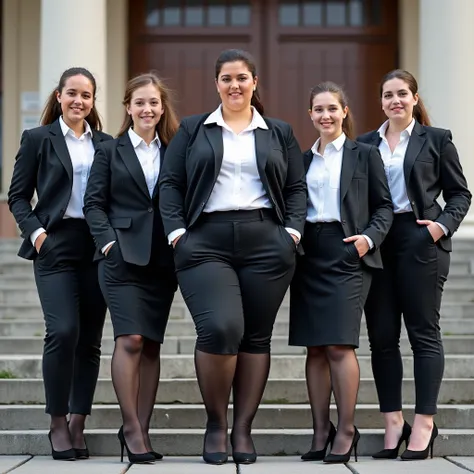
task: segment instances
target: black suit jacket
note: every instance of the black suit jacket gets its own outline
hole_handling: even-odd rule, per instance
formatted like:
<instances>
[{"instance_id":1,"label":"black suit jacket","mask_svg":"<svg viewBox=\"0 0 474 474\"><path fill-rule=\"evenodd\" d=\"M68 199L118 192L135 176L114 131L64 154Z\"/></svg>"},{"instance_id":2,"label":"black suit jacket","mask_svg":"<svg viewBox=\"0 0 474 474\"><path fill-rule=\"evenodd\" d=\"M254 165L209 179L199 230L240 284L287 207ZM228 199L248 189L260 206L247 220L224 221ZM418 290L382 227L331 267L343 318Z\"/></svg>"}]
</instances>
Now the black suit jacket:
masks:
<instances>
[{"instance_id":1,"label":"black suit jacket","mask_svg":"<svg viewBox=\"0 0 474 474\"><path fill-rule=\"evenodd\" d=\"M17 255L27 259L36 259L37 253L30 241L30 235L41 226L48 232L52 230L63 218L71 196L73 175L72 163L58 119L51 124L24 131L22 135L20 148L17 154L12 178L8 194L8 204L21 231L21 236L24 240ZM111 136L100 131L92 130L92 139L95 148L103 141L112 140ZM31 200L36 189L38 200L36 206L32 209Z\"/></svg>"},{"instance_id":2,"label":"black suit jacket","mask_svg":"<svg viewBox=\"0 0 474 474\"><path fill-rule=\"evenodd\" d=\"M439 222L447 227L449 234L438 241L440 246L447 251L452 251L451 236L457 229L469 210L471 198L455 146L452 142L452 133L448 130L421 125L416 122L409 140L404 162L404 174L408 197L415 215L417 219L427 219ZM378 147L382 138L377 131L372 131L357 138L358 141L368 143ZM437 199L441 193L445 202L444 210L438 203Z\"/></svg>"},{"instance_id":3,"label":"black suit jacket","mask_svg":"<svg viewBox=\"0 0 474 474\"><path fill-rule=\"evenodd\" d=\"M173 258L172 251L166 240L158 207L159 197L157 182L152 196L150 196L143 171L127 132L126 133L120 137L108 142L97 148L84 200L84 213L97 247L96 259L104 257L100 249L112 241L118 241L123 258L127 263L144 266L150 263L152 255L154 265L173 267ZM165 148L162 145L160 156L162 165Z\"/></svg>"},{"instance_id":4,"label":"black suit jacket","mask_svg":"<svg viewBox=\"0 0 474 474\"><path fill-rule=\"evenodd\" d=\"M382 262L379 247L390 229L393 219L393 207L381 156L377 147L358 143L346 138L344 145L341 171L340 188L340 203L341 223L346 237L358 234L365 234L373 241L374 246L363 258L363 262L368 266L374 268L382 268ZM307 173L313 157L312 151L308 150L304 155L305 168Z\"/></svg>"},{"instance_id":5,"label":"black suit jacket","mask_svg":"<svg viewBox=\"0 0 474 474\"><path fill-rule=\"evenodd\" d=\"M203 123L210 114L204 114L184 118L176 135L170 143L166 152L160 183L160 208L166 235L179 228L188 228L193 226L201 214L209 198L221 168L223 156L222 128L215 123L206 125ZM255 132L255 143L258 172L264 188L272 204L278 221L286 227L290 227L303 233L306 214L306 185L301 151L289 124L275 119L264 118L269 130L257 128Z\"/></svg>"}]
</instances>

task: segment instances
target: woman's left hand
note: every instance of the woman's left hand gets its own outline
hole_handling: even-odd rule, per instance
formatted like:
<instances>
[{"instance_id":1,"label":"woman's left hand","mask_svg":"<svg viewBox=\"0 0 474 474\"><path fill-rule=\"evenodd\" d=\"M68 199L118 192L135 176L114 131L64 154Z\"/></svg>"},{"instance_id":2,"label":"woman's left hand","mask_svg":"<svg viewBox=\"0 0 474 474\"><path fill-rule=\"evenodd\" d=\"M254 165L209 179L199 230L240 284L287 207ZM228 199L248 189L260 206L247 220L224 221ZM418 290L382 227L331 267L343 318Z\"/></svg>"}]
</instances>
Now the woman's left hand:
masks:
<instances>
[{"instance_id":1,"label":"woman's left hand","mask_svg":"<svg viewBox=\"0 0 474 474\"><path fill-rule=\"evenodd\" d=\"M434 242L436 242L442 237L445 235L443 229L435 222L431 220L416 220L417 224L426 226L433 239Z\"/></svg>"},{"instance_id":2,"label":"woman's left hand","mask_svg":"<svg viewBox=\"0 0 474 474\"><path fill-rule=\"evenodd\" d=\"M295 235L291 233L290 234L290 235L294 241L297 246L299 242L299 238Z\"/></svg>"},{"instance_id":3,"label":"woman's left hand","mask_svg":"<svg viewBox=\"0 0 474 474\"><path fill-rule=\"evenodd\" d=\"M346 243L348 243L353 242L358 252L360 258L361 258L369 251L370 247L368 242L366 238L362 235L353 235L342 240Z\"/></svg>"}]
</instances>

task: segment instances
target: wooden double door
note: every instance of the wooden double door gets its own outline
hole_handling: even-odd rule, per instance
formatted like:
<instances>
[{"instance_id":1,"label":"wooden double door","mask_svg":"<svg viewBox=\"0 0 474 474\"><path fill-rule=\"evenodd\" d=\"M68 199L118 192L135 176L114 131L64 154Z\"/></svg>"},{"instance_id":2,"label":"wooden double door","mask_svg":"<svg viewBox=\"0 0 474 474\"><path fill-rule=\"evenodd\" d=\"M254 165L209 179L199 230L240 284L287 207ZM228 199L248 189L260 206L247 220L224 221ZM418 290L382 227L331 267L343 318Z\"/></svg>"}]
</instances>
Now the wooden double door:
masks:
<instances>
[{"instance_id":1,"label":"wooden double door","mask_svg":"<svg viewBox=\"0 0 474 474\"><path fill-rule=\"evenodd\" d=\"M382 75L397 66L398 23L397 0L129 0L129 76L155 70L176 93L176 104L180 116L211 111L219 103L213 78L215 61L222 49L239 48L250 51L256 60L263 100L267 115L279 118L291 123L302 148L309 148L316 138L315 131L308 117L309 93L312 86L323 80L331 80L344 86L355 116L357 132L361 133L378 126L383 118L381 113L378 85Z\"/></svg>"}]
</instances>

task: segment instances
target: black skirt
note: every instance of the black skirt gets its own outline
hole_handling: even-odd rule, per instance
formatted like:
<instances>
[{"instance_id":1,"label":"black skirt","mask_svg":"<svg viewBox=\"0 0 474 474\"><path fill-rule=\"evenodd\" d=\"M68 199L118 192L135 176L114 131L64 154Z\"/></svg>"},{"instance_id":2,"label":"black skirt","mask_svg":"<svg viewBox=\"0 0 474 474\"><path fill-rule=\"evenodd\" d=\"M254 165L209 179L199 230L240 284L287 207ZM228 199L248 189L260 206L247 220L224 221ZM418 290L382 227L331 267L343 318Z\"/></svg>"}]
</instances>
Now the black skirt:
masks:
<instances>
[{"instance_id":1,"label":"black skirt","mask_svg":"<svg viewBox=\"0 0 474 474\"><path fill-rule=\"evenodd\" d=\"M344 345L359 347L360 325L363 309L370 285L371 275L369 269L363 264L353 243L343 243L344 235L340 222L326 223L306 224L304 239L302 243L306 255L298 258L295 275L290 288L290 317L289 340L290 345L311 347L315 346Z\"/></svg>"},{"instance_id":2,"label":"black skirt","mask_svg":"<svg viewBox=\"0 0 474 474\"><path fill-rule=\"evenodd\" d=\"M114 333L114 338L125 335L139 335L162 344L174 295L177 288L177 283L173 268L161 267L151 264L144 266L133 265L124 261L121 252L118 241L111 248L107 256L99 263L99 280L111 317Z\"/></svg>"}]
</instances>

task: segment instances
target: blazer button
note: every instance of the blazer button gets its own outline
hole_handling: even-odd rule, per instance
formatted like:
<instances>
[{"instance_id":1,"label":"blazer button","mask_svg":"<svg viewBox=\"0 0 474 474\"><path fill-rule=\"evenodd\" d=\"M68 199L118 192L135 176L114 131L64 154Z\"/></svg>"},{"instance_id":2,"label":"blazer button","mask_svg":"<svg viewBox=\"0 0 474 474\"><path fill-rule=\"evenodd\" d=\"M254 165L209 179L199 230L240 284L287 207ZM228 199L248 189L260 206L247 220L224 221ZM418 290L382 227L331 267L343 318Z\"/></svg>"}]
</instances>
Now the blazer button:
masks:
<instances>
[{"instance_id":1,"label":"blazer button","mask_svg":"<svg viewBox=\"0 0 474 474\"><path fill-rule=\"evenodd\" d=\"M153 212L153 208L151 207L149 207L148 210L149 213L152 213Z\"/></svg>"}]
</instances>

